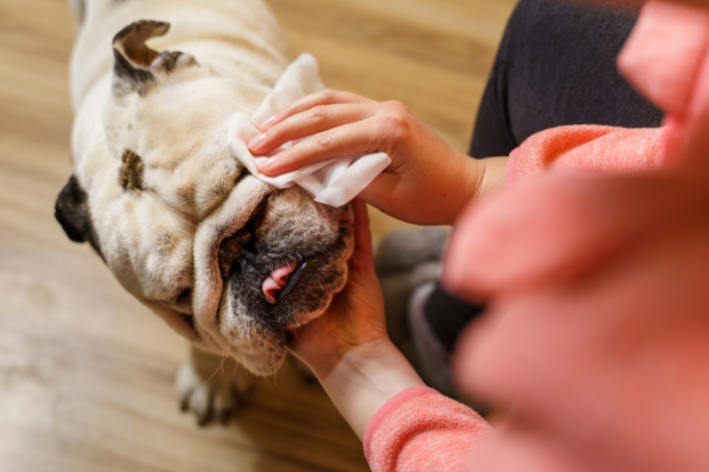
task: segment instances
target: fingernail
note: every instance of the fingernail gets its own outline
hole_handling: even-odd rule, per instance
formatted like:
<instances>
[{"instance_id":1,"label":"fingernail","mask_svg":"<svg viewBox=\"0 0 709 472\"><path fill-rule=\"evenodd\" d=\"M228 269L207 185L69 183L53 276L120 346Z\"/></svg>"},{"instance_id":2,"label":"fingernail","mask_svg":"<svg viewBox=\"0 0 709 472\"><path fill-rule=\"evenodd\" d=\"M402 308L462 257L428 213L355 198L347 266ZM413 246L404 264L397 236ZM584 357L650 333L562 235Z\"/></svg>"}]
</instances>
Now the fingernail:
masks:
<instances>
[{"instance_id":1,"label":"fingernail","mask_svg":"<svg viewBox=\"0 0 709 472\"><path fill-rule=\"evenodd\" d=\"M260 127L261 130L264 131L266 130L272 125L276 118L276 116L274 116L264 121Z\"/></svg>"},{"instance_id":2,"label":"fingernail","mask_svg":"<svg viewBox=\"0 0 709 472\"><path fill-rule=\"evenodd\" d=\"M275 156L266 159L262 161L257 165L260 172L268 171L277 165L277 157Z\"/></svg>"},{"instance_id":3,"label":"fingernail","mask_svg":"<svg viewBox=\"0 0 709 472\"><path fill-rule=\"evenodd\" d=\"M259 147L265 140L266 139L266 135L267 134L263 133L258 135L248 142L247 147L250 149L255 149Z\"/></svg>"}]
</instances>

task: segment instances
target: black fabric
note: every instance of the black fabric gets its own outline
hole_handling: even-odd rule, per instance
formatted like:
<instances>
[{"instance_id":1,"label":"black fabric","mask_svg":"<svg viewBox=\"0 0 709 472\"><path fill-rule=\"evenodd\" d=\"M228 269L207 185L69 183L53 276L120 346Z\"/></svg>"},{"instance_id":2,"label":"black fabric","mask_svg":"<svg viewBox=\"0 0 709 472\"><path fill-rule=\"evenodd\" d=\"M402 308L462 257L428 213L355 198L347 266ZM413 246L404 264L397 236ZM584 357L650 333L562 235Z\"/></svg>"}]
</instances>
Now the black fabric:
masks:
<instances>
[{"instance_id":1,"label":"black fabric","mask_svg":"<svg viewBox=\"0 0 709 472\"><path fill-rule=\"evenodd\" d=\"M459 334L468 323L479 315L484 312L484 306L479 306L471 305L447 293L437 286L428 299L424 308L424 312L428 322L433 332L438 340L449 353L453 350Z\"/></svg>"},{"instance_id":2,"label":"black fabric","mask_svg":"<svg viewBox=\"0 0 709 472\"><path fill-rule=\"evenodd\" d=\"M632 128L661 126L662 112L641 97L623 78L617 70L616 59L637 19L637 15L583 5L542 0L521 0L510 18L479 109L470 155L476 158L506 156L532 134L554 127L578 124L598 124ZM437 288L425 306L426 317L434 334L450 351L464 326L485 311L482 307L468 305Z\"/></svg>"},{"instance_id":3,"label":"black fabric","mask_svg":"<svg viewBox=\"0 0 709 472\"><path fill-rule=\"evenodd\" d=\"M634 128L660 126L663 114L635 91L620 74L616 65L617 58L637 19L635 14L581 5L542 0L522 0L512 14L502 41L478 114L470 155L477 158L507 155L533 134L554 127L579 124L596 124Z\"/></svg>"}]
</instances>

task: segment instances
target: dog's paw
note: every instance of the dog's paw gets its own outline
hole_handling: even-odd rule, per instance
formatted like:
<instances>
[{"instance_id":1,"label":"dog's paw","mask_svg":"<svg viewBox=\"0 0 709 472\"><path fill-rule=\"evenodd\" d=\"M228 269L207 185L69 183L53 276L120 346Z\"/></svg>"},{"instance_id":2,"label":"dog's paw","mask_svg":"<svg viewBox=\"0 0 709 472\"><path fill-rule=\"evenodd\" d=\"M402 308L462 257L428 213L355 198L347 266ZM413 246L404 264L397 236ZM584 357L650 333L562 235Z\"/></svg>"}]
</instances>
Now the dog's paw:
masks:
<instances>
[{"instance_id":1,"label":"dog's paw","mask_svg":"<svg viewBox=\"0 0 709 472\"><path fill-rule=\"evenodd\" d=\"M200 371L192 362L187 362L179 370L176 379L176 387L182 411L191 411L196 416L198 424L203 426L215 420L225 425L230 418L237 410L246 406L251 385L249 374L241 367L229 369L225 368L212 372L210 376L205 378L205 373Z\"/></svg>"}]
</instances>

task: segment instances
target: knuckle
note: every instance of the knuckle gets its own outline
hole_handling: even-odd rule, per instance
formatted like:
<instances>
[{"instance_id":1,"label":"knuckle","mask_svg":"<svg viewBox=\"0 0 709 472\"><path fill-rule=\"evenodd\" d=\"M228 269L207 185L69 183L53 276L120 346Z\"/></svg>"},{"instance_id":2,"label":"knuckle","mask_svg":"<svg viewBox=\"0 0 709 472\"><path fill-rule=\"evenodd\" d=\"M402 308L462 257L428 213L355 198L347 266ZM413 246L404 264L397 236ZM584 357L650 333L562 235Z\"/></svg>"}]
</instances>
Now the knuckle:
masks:
<instances>
[{"instance_id":1,"label":"knuckle","mask_svg":"<svg viewBox=\"0 0 709 472\"><path fill-rule=\"evenodd\" d=\"M317 122L321 122L326 120L328 114L327 107L323 105L319 105L310 109L308 113L311 120Z\"/></svg>"},{"instance_id":2,"label":"knuckle","mask_svg":"<svg viewBox=\"0 0 709 472\"><path fill-rule=\"evenodd\" d=\"M297 151L299 151L291 147L291 149L283 152L279 154L278 159L279 164L284 167L288 167L298 162L298 158Z\"/></svg>"},{"instance_id":3,"label":"knuckle","mask_svg":"<svg viewBox=\"0 0 709 472\"><path fill-rule=\"evenodd\" d=\"M336 91L330 88L326 88L320 92L322 97L325 101L329 101L334 100L337 95Z\"/></svg>"},{"instance_id":4,"label":"knuckle","mask_svg":"<svg viewBox=\"0 0 709 472\"><path fill-rule=\"evenodd\" d=\"M331 147L333 140L332 134L329 132L325 132L315 135L315 142L318 147L323 150L327 150Z\"/></svg>"},{"instance_id":5,"label":"knuckle","mask_svg":"<svg viewBox=\"0 0 709 472\"><path fill-rule=\"evenodd\" d=\"M387 135L392 135L396 137L400 136L405 133L409 126L409 122L407 117L397 112L388 111L380 115L380 125Z\"/></svg>"},{"instance_id":6,"label":"knuckle","mask_svg":"<svg viewBox=\"0 0 709 472\"><path fill-rule=\"evenodd\" d=\"M385 102L386 108L392 112L398 114L402 116L407 117L413 113L410 110L403 102L395 100Z\"/></svg>"},{"instance_id":7,"label":"knuckle","mask_svg":"<svg viewBox=\"0 0 709 472\"><path fill-rule=\"evenodd\" d=\"M292 133L292 130L289 124L285 122L275 125L269 129L265 133L266 137L263 143L274 143L283 140L289 140Z\"/></svg>"},{"instance_id":8,"label":"knuckle","mask_svg":"<svg viewBox=\"0 0 709 472\"><path fill-rule=\"evenodd\" d=\"M284 133L285 129L283 122L282 122L275 125L266 131L266 140L271 140L278 136L282 135Z\"/></svg>"},{"instance_id":9,"label":"knuckle","mask_svg":"<svg viewBox=\"0 0 709 472\"><path fill-rule=\"evenodd\" d=\"M396 154L398 149L409 137L415 125L413 118L413 113L402 103L395 100L390 102L385 102L383 109L378 115L379 121L379 126L381 131L380 138L380 147L385 148L390 155Z\"/></svg>"}]
</instances>

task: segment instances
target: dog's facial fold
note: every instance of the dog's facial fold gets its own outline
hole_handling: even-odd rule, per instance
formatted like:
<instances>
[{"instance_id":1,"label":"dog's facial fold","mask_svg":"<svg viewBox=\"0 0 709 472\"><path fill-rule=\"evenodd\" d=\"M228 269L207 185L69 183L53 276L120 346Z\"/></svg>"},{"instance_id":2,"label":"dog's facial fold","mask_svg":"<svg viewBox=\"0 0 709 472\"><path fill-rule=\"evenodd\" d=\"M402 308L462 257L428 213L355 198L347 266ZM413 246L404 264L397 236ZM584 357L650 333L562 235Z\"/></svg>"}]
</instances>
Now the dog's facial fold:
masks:
<instances>
[{"instance_id":1,"label":"dog's facial fold","mask_svg":"<svg viewBox=\"0 0 709 472\"><path fill-rule=\"evenodd\" d=\"M242 263L252 264L256 262L258 250L256 247L256 233L261 225L266 211L268 200L268 195L260 204L244 227L237 231L234 235L224 239L220 245L219 252L219 264L221 275L223 280L229 279Z\"/></svg>"},{"instance_id":2,"label":"dog's facial fold","mask_svg":"<svg viewBox=\"0 0 709 472\"><path fill-rule=\"evenodd\" d=\"M346 277L346 269L342 264L349 256L351 249L351 224L348 217L338 222L342 210L330 210L307 202L300 191L291 189L272 193L254 213L249 222L233 236L222 241L220 266L227 291L234 298L230 313L241 320L251 319L254 324L268 328L268 332L280 332L287 327L307 321L321 312L329 303L331 294L342 288ZM266 288L271 277L276 277L281 286L277 294L272 293L273 287ZM290 265L287 277L275 276Z\"/></svg>"}]
</instances>

